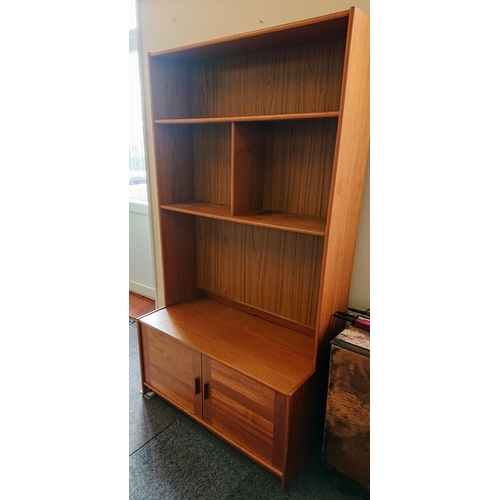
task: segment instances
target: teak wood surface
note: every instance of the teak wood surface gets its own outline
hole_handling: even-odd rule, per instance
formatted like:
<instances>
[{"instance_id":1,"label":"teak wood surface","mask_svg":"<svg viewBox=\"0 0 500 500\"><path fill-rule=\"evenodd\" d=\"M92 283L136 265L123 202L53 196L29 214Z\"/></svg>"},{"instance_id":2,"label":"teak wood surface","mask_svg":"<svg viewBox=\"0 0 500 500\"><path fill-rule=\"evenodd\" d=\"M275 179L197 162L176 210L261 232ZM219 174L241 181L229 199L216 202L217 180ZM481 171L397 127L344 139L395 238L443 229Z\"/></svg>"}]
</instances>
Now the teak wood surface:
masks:
<instances>
[{"instance_id":1,"label":"teak wood surface","mask_svg":"<svg viewBox=\"0 0 500 500\"><path fill-rule=\"evenodd\" d=\"M166 307L140 319L138 327L143 382L282 479L283 491L303 465L310 431L317 427L319 410L324 404L329 343L335 332L330 323L332 313L347 307L369 145L369 16L355 7L347 11L263 30L149 54L152 113ZM180 359L170 360L173 351Z\"/></svg>"},{"instance_id":2,"label":"teak wood surface","mask_svg":"<svg viewBox=\"0 0 500 500\"><path fill-rule=\"evenodd\" d=\"M320 267L323 244L323 239L308 235L238 224L199 217L197 221L197 281L199 288L211 291L215 293L289 319L297 323L314 327L320 276Z\"/></svg>"},{"instance_id":3,"label":"teak wood surface","mask_svg":"<svg viewBox=\"0 0 500 500\"><path fill-rule=\"evenodd\" d=\"M347 309L361 206L369 152L369 42L370 38L369 25L369 16L358 8L351 8L347 38L347 45L338 133L334 161L332 187L330 194L329 215L327 219L325 243L317 318L317 342L318 366L327 366L330 334L328 327L333 312Z\"/></svg>"},{"instance_id":4,"label":"teak wood surface","mask_svg":"<svg viewBox=\"0 0 500 500\"><path fill-rule=\"evenodd\" d=\"M313 373L312 361L314 340L310 337L206 298L194 298L194 299L162 309L141 318L141 323L162 332L167 332L168 336L195 350L231 367L285 395L290 394Z\"/></svg>"}]
</instances>

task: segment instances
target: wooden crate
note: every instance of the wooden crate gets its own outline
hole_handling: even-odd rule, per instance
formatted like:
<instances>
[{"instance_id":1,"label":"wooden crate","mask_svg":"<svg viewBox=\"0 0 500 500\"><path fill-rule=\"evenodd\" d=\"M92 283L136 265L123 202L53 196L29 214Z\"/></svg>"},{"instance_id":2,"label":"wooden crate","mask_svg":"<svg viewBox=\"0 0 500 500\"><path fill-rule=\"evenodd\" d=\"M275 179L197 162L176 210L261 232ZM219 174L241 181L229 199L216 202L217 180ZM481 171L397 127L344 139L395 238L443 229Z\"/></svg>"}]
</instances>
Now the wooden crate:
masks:
<instances>
[{"instance_id":1,"label":"wooden crate","mask_svg":"<svg viewBox=\"0 0 500 500\"><path fill-rule=\"evenodd\" d=\"M370 332L351 326L338 335L331 343L331 349L326 413L323 446L323 461L328 467L340 472L347 477L369 490L370 480L370 342Z\"/></svg>"}]
</instances>

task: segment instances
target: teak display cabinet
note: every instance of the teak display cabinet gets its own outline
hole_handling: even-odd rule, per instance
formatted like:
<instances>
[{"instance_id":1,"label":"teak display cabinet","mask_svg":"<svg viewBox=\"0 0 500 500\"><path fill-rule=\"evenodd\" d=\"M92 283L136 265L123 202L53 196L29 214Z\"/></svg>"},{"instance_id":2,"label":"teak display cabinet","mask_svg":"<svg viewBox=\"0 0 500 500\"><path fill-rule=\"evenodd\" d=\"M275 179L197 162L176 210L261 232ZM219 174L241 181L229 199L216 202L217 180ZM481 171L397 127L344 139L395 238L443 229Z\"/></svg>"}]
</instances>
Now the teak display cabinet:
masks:
<instances>
[{"instance_id":1,"label":"teak display cabinet","mask_svg":"<svg viewBox=\"0 0 500 500\"><path fill-rule=\"evenodd\" d=\"M149 54L151 97L164 279L165 306L139 319L138 326L143 391L153 391L281 478L283 492L304 465L310 432L318 423L314 418L325 397L318 388L326 387L329 343L334 333L329 323L332 313L347 307L369 145L369 16L355 7L347 11L259 31Z\"/></svg>"}]
</instances>

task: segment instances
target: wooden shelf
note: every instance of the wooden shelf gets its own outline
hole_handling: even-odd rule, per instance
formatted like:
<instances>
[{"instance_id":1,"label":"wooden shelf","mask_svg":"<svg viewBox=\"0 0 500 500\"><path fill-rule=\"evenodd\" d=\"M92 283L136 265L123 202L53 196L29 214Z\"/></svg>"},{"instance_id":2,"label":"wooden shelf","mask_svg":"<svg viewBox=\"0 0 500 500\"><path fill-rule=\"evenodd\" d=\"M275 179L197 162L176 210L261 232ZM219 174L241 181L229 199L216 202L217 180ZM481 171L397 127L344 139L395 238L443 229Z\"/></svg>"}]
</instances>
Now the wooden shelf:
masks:
<instances>
[{"instance_id":1,"label":"wooden shelf","mask_svg":"<svg viewBox=\"0 0 500 500\"><path fill-rule=\"evenodd\" d=\"M184 203L169 205L161 205L162 209L232 222L252 225L318 236L325 236L326 218L279 212L262 210L252 213L235 216L231 215L230 207L226 205L220 205L198 201L194 201L189 203Z\"/></svg>"},{"instance_id":2,"label":"wooden shelf","mask_svg":"<svg viewBox=\"0 0 500 500\"><path fill-rule=\"evenodd\" d=\"M307 336L210 299L197 297L187 301L158 310L153 314L141 318L141 322L169 335L185 345L254 379L285 395L290 394L313 372L313 361L314 339Z\"/></svg>"},{"instance_id":3,"label":"wooden shelf","mask_svg":"<svg viewBox=\"0 0 500 500\"><path fill-rule=\"evenodd\" d=\"M225 220L232 220L230 206L204 202L200 201L193 201L188 203L182 203L167 205L161 205L161 209L201 216Z\"/></svg>"},{"instance_id":4,"label":"wooden shelf","mask_svg":"<svg viewBox=\"0 0 500 500\"><path fill-rule=\"evenodd\" d=\"M153 122L160 125L163 124L193 124L216 123L249 122L257 122L306 119L329 118L334 118L339 116L339 111L332 111L330 112L304 113L283 114L273 115L236 116L231 117L193 118L161 119L157 119Z\"/></svg>"}]
</instances>

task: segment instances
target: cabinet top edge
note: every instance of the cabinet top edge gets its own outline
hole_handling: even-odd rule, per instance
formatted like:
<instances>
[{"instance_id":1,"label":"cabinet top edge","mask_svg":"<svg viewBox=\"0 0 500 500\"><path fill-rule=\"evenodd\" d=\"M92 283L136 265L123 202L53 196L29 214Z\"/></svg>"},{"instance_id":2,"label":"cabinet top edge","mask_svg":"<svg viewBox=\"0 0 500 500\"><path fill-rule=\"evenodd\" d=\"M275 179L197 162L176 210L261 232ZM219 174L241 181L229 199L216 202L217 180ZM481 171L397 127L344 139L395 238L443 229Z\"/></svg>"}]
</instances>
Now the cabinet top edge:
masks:
<instances>
[{"instance_id":1,"label":"cabinet top edge","mask_svg":"<svg viewBox=\"0 0 500 500\"><path fill-rule=\"evenodd\" d=\"M148 53L149 58L201 57L216 54L237 53L245 49L253 50L262 48L271 49L283 42L285 38L289 42L292 35L294 41L298 44L324 40L330 38L337 32L343 32L347 29L347 25L351 11L361 10L355 6L351 9L275 26L195 43L163 50Z\"/></svg>"},{"instance_id":2,"label":"cabinet top edge","mask_svg":"<svg viewBox=\"0 0 500 500\"><path fill-rule=\"evenodd\" d=\"M201 297L195 297L187 301L162 308L140 319L140 325L150 327L189 347L258 381L285 395L290 395L314 373L313 358L314 340L308 336L213 300Z\"/></svg>"}]
</instances>

